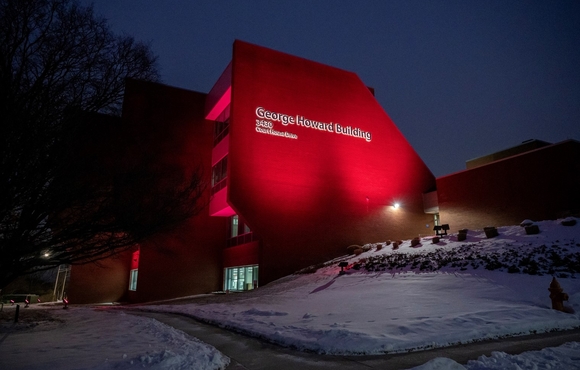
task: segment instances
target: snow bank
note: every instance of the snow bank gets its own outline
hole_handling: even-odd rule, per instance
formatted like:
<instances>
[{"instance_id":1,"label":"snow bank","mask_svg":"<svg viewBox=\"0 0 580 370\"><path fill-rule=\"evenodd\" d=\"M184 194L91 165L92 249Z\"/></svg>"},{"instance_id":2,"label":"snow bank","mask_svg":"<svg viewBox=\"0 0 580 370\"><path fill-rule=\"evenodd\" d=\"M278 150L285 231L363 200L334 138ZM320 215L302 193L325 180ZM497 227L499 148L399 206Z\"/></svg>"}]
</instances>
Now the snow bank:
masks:
<instances>
[{"instance_id":1,"label":"snow bank","mask_svg":"<svg viewBox=\"0 0 580 370\"><path fill-rule=\"evenodd\" d=\"M503 352L493 352L491 356L482 356L476 360L471 360L464 366L448 358L437 358L410 370L510 370L533 369L548 369L571 370L580 368L580 343L576 342L570 342L558 347L545 348L540 351L531 351L516 355L510 355Z\"/></svg>"},{"instance_id":2,"label":"snow bank","mask_svg":"<svg viewBox=\"0 0 580 370\"><path fill-rule=\"evenodd\" d=\"M111 369L223 369L229 364L229 360L214 348L195 339L182 332L151 319L126 314L119 311L100 312L87 308L74 307L64 311L60 308L50 309L50 313L61 323L55 326L54 322L41 323L32 329L12 331L10 325L2 325L2 341L0 347L0 369L96 369L100 370ZM29 309L43 309L38 306Z\"/></svg>"}]
</instances>

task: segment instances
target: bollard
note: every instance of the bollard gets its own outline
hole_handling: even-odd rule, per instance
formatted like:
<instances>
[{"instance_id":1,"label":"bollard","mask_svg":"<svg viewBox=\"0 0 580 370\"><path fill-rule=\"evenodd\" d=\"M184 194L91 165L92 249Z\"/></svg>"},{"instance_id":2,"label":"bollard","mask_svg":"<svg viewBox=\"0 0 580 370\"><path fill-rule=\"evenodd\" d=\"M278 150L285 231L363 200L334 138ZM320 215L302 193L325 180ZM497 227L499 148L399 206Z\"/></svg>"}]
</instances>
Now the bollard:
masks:
<instances>
[{"instance_id":1,"label":"bollard","mask_svg":"<svg viewBox=\"0 0 580 370\"><path fill-rule=\"evenodd\" d=\"M15 315L14 322L16 323L18 322L19 314L20 305L18 304L17 303L15 311Z\"/></svg>"},{"instance_id":2,"label":"bollard","mask_svg":"<svg viewBox=\"0 0 580 370\"><path fill-rule=\"evenodd\" d=\"M484 232L486 236L487 239L495 237L499 235L498 231L496 227L484 227Z\"/></svg>"},{"instance_id":3,"label":"bollard","mask_svg":"<svg viewBox=\"0 0 580 370\"><path fill-rule=\"evenodd\" d=\"M525 226L525 229L526 235L533 235L541 233L538 225L528 225L530 226Z\"/></svg>"},{"instance_id":4,"label":"bollard","mask_svg":"<svg viewBox=\"0 0 580 370\"><path fill-rule=\"evenodd\" d=\"M348 263L345 261L343 261L338 264L338 266L342 269L339 271L339 275L342 275L346 273L343 268L348 266Z\"/></svg>"},{"instance_id":5,"label":"bollard","mask_svg":"<svg viewBox=\"0 0 580 370\"><path fill-rule=\"evenodd\" d=\"M568 301L569 297L568 294L564 293L558 281L554 276L548 289L550 292L550 298L552 302L552 309L560 311L565 312L564 308L563 301Z\"/></svg>"}]
</instances>

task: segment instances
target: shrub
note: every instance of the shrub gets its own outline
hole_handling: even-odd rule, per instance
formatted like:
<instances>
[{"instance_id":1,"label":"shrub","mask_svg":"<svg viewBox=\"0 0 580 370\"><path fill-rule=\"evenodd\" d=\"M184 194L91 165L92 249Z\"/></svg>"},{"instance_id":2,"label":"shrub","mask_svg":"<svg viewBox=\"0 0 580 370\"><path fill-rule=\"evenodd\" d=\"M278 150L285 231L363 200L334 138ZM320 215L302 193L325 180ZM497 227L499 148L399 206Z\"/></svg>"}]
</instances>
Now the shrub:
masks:
<instances>
[{"instance_id":1,"label":"shrub","mask_svg":"<svg viewBox=\"0 0 580 370\"><path fill-rule=\"evenodd\" d=\"M498 231L496 227L493 227L489 226L491 227L484 227L484 232L487 238L491 238L495 237L499 235Z\"/></svg>"},{"instance_id":2,"label":"shrub","mask_svg":"<svg viewBox=\"0 0 580 370\"><path fill-rule=\"evenodd\" d=\"M533 225L535 223L532 220L526 219L524 220L520 223L520 226L524 227Z\"/></svg>"},{"instance_id":3,"label":"shrub","mask_svg":"<svg viewBox=\"0 0 580 370\"><path fill-rule=\"evenodd\" d=\"M399 244L398 242L394 242L392 245L392 249L395 250L399 248Z\"/></svg>"},{"instance_id":4,"label":"shrub","mask_svg":"<svg viewBox=\"0 0 580 370\"><path fill-rule=\"evenodd\" d=\"M576 219L572 218L573 217L569 217L563 220L562 220L561 224L564 226L574 226L576 223Z\"/></svg>"},{"instance_id":5,"label":"shrub","mask_svg":"<svg viewBox=\"0 0 580 370\"><path fill-rule=\"evenodd\" d=\"M358 256L359 255L363 253L364 251L363 249L359 247L360 248L355 249L354 251L354 255Z\"/></svg>"},{"instance_id":6,"label":"shrub","mask_svg":"<svg viewBox=\"0 0 580 370\"><path fill-rule=\"evenodd\" d=\"M411 247L414 247L420 245L420 238L418 237L416 237L411 240Z\"/></svg>"},{"instance_id":7,"label":"shrub","mask_svg":"<svg viewBox=\"0 0 580 370\"><path fill-rule=\"evenodd\" d=\"M532 235L541 233L538 225L527 225L529 226L525 226L525 230L527 235Z\"/></svg>"},{"instance_id":8,"label":"shrub","mask_svg":"<svg viewBox=\"0 0 580 370\"><path fill-rule=\"evenodd\" d=\"M317 272L317 270L326 266L326 264L324 263L317 263L319 264L309 266L303 269L296 272L298 274L309 274Z\"/></svg>"},{"instance_id":9,"label":"shrub","mask_svg":"<svg viewBox=\"0 0 580 370\"><path fill-rule=\"evenodd\" d=\"M351 245L347 247L347 254L351 255L354 254L355 254L355 250L360 249L360 246L356 245Z\"/></svg>"}]
</instances>

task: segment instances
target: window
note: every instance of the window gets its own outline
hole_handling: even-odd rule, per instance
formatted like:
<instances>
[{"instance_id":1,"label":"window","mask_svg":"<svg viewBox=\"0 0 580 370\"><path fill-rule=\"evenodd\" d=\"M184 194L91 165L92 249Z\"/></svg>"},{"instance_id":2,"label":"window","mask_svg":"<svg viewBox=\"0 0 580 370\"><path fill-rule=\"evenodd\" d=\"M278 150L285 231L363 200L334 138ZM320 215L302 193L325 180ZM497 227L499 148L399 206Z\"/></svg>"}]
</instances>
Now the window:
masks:
<instances>
[{"instance_id":1,"label":"window","mask_svg":"<svg viewBox=\"0 0 580 370\"><path fill-rule=\"evenodd\" d=\"M252 232L251 231L251 229L243 219L240 219L238 215L233 215L232 217L231 215L230 226L230 233L229 237L232 238Z\"/></svg>"},{"instance_id":2,"label":"window","mask_svg":"<svg viewBox=\"0 0 580 370\"><path fill-rule=\"evenodd\" d=\"M212 167L212 188L217 186L223 180L227 177L227 156L223 158Z\"/></svg>"},{"instance_id":3,"label":"window","mask_svg":"<svg viewBox=\"0 0 580 370\"><path fill-rule=\"evenodd\" d=\"M242 291L251 290L257 288L258 282L258 265L252 265L250 266L243 266L226 268L225 270L224 289L227 291Z\"/></svg>"},{"instance_id":4,"label":"window","mask_svg":"<svg viewBox=\"0 0 580 370\"><path fill-rule=\"evenodd\" d=\"M130 271L130 275L129 290L132 291L136 291L137 286L138 270L139 269L133 269Z\"/></svg>"},{"instance_id":5,"label":"window","mask_svg":"<svg viewBox=\"0 0 580 370\"><path fill-rule=\"evenodd\" d=\"M229 119L230 111L229 106L224 110L216 119L214 127L214 140L213 145L215 146L228 134L229 130Z\"/></svg>"},{"instance_id":6,"label":"window","mask_svg":"<svg viewBox=\"0 0 580 370\"><path fill-rule=\"evenodd\" d=\"M140 255L140 248L136 248L138 249L133 252L132 256L130 268L129 290L132 291L136 291L137 285L138 274L138 270Z\"/></svg>"},{"instance_id":7,"label":"window","mask_svg":"<svg viewBox=\"0 0 580 370\"><path fill-rule=\"evenodd\" d=\"M231 216L228 230L228 234L227 247L230 247L251 242L257 239L257 235L255 235L245 221L237 215Z\"/></svg>"},{"instance_id":8,"label":"window","mask_svg":"<svg viewBox=\"0 0 580 370\"><path fill-rule=\"evenodd\" d=\"M237 215L235 215L231 217L231 230L230 237L232 238L238 236L238 224L239 220Z\"/></svg>"}]
</instances>

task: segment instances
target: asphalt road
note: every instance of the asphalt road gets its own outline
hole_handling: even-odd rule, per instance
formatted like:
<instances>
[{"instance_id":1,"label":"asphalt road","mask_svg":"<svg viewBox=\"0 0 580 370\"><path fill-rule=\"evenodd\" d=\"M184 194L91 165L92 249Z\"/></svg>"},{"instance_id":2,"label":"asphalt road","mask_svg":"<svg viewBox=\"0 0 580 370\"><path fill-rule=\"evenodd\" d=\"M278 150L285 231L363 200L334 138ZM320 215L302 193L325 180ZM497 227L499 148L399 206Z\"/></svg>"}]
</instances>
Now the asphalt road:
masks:
<instances>
[{"instance_id":1,"label":"asphalt road","mask_svg":"<svg viewBox=\"0 0 580 370\"><path fill-rule=\"evenodd\" d=\"M191 318L178 314L145 312L141 311L129 311L131 313L152 318L185 332L214 347L232 360L228 369L238 370L243 369L253 370L328 369L334 368L347 369L408 369L422 364L437 357L447 357L463 364L482 355L490 355L492 351L501 351L511 354L517 354L522 352L557 346L567 342L580 341L580 329L549 333L514 337L430 350L399 354L364 356L335 356L323 355L293 350L272 344L211 325L203 323Z\"/></svg>"}]
</instances>

